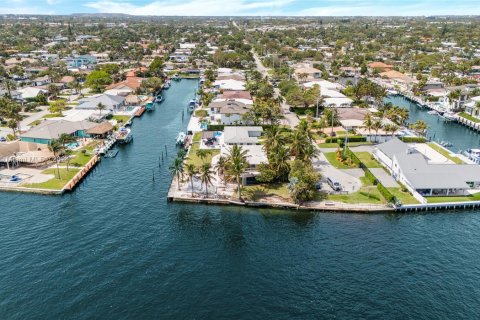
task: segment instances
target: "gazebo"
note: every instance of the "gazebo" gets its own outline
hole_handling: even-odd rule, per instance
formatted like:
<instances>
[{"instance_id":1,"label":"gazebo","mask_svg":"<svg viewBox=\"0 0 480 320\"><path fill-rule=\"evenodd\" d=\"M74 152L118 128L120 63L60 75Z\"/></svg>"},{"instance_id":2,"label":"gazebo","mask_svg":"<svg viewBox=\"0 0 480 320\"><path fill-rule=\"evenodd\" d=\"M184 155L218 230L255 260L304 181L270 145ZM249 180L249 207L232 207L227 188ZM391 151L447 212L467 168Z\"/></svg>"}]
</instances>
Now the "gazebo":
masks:
<instances>
[{"instance_id":1,"label":"gazebo","mask_svg":"<svg viewBox=\"0 0 480 320\"><path fill-rule=\"evenodd\" d=\"M112 124L110 122L106 121L106 122L101 123L96 126L89 129L86 132L94 138L105 138L112 133L114 128Z\"/></svg>"}]
</instances>

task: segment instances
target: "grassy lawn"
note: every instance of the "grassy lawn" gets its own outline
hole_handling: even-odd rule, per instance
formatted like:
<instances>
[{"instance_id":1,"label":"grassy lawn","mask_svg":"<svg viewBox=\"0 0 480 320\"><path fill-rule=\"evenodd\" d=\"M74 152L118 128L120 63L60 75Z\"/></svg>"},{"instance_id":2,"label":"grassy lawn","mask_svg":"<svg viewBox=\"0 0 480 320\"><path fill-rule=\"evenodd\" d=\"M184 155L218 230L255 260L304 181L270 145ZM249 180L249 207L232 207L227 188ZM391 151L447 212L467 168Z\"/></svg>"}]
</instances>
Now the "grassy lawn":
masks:
<instances>
[{"instance_id":1,"label":"grassy lawn","mask_svg":"<svg viewBox=\"0 0 480 320\"><path fill-rule=\"evenodd\" d=\"M192 140L194 140L191 142L200 142L202 134L202 132L196 132L194 135Z\"/></svg>"},{"instance_id":2,"label":"grassy lawn","mask_svg":"<svg viewBox=\"0 0 480 320\"><path fill-rule=\"evenodd\" d=\"M417 204L420 202L415 198L407 191L405 192L400 189L402 188L386 188L403 204Z\"/></svg>"},{"instance_id":3,"label":"grassy lawn","mask_svg":"<svg viewBox=\"0 0 480 320\"><path fill-rule=\"evenodd\" d=\"M210 150L210 154L202 161L196 154L196 152L199 148L200 144L198 143L193 143L191 147L187 156L188 158L186 162L188 164L192 163L193 164L198 167L199 166L204 162L209 163L211 163L213 157L219 154L221 152L218 149Z\"/></svg>"},{"instance_id":4,"label":"grassy lawn","mask_svg":"<svg viewBox=\"0 0 480 320\"><path fill-rule=\"evenodd\" d=\"M446 197L448 196L442 197L424 197L427 199L428 203L435 203L450 202L454 202L475 201L480 201L480 192L470 196L458 196Z\"/></svg>"},{"instance_id":5,"label":"grassy lawn","mask_svg":"<svg viewBox=\"0 0 480 320\"><path fill-rule=\"evenodd\" d=\"M359 191L343 195L344 194L334 194L328 195L327 199L333 201L341 202L351 204L361 203L374 204L382 204L386 202L385 200L375 185L371 184L365 177L361 177L362 186Z\"/></svg>"},{"instance_id":6,"label":"grassy lawn","mask_svg":"<svg viewBox=\"0 0 480 320\"><path fill-rule=\"evenodd\" d=\"M450 153L436 144L432 142L430 142L426 144L438 152L450 160L457 164L463 164L463 162L460 158L456 157L450 155Z\"/></svg>"},{"instance_id":7,"label":"grassy lawn","mask_svg":"<svg viewBox=\"0 0 480 320\"><path fill-rule=\"evenodd\" d=\"M356 152L354 153L367 167L368 168L380 168L382 167L379 162L375 159L373 157L369 152Z\"/></svg>"},{"instance_id":8,"label":"grassy lawn","mask_svg":"<svg viewBox=\"0 0 480 320\"><path fill-rule=\"evenodd\" d=\"M337 160L336 155L337 157L336 152L327 152L329 153L324 153L325 156L330 163L331 164L336 168L341 169L345 169L356 168L357 166L353 163L350 165L346 164L348 163L343 163Z\"/></svg>"},{"instance_id":9,"label":"grassy lawn","mask_svg":"<svg viewBox=\"0 0 480 320\"><path fill-rule=\"evenodd\" d=\"M49 113L51 114L47 114L42 117L44 118L51 118L60 117L64 116L60 113Z\"/></svg>"},{"instance_id":10,"label":"grassy lawn","mask_svg":"<svg viewBox=\"0 0 480 320\"><path fill-rule=\"evenodd\" d=\"M480 119L477 118L470 115L470 114L463 112L462 112L458 114L460 115L460 116L466 119L476 123L480 122Z\"/></svg>"},{"instance_id":11,"label":"grassy lawn","mask_svg":"<svg viewBox=\"0 0 480 320\"><path fill-rule=\"evenodd\" d=\"M126 115L115 115L111 118L113 119L117 121L117 122L126 123L130 118L130 116Z\"/></svg>"},{"instance_id":12,"label":"grassy lawn","mask_svg":"<svg viewBox=\"0 0 480 320\"><path fill-rule=\"evenodd\" d=\"M321 148L337 148L340 146L336 143L321 143L317 145Z\"/></svg>"},{"instance_id":13,"label":"grassy lawn","mask_svg":"<svg viewBox=\"0 0 480 320\"><path fill-rule=\"evenodd\" d=\"M370 145L374 144L370 141L365 141L363 142L348 142L348 146L350 147L354 147L364 145Z\"/></svg>"},{"instance_id":14,"label":"grassy lawn","mask_svg":"<svg viewBox=\"0 0 480 320\"><path fill-rule=\"evenodd\" d=\"M290 198L288 190L288 183L279 183L277 184L265 184L246 186L242 187L242 197L249 200L253 201L257 201L263 198L268 197L277 196L282 198L286 200L286 201L290 201Z\"/></svg>"},{"instance_id":15,"label":"grassy lawn","mask_svg":"<svg viewBox=\"0 0 480 320\"><path fill-rule=\"evenodd\" d=\"M39 183L23 185L23 187L30 188L38 188L45 189L60 190L68 183L79 170L77 169L71 169L68 171L64 168L60 168L60 179L57 178L57 168L49 168L41 172L44 174L52 174L56 176L54 178L42 183Z\"/></svg>"},{"instance_id":16,"label":"grassy lawn","mask_svg":"<svg viewBox=\"0 0 480 320\"><path fill-rule=\"evenodd\" d=\"M196 110L195 112L195 116L198 117L202 118L203 117L207 117L208 115L208 111L203 109L199 110Z\"/></svg>"}]
</instances>

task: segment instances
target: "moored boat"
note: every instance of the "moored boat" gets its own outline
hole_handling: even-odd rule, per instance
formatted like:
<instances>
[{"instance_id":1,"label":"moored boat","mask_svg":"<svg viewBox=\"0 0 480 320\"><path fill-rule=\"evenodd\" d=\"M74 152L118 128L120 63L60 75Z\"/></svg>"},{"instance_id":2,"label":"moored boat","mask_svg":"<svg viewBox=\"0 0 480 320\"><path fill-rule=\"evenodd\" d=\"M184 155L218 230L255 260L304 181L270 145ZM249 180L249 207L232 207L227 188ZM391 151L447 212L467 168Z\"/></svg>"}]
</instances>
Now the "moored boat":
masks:
<instances>
[{"instance_id":1,"label":"moored boat","mask_svg":"<svg viewBox=\"0 0 480 320\"><path fill-rule=\"evenodd\" d=\"M186 132L179 132L176 139L176 144L182 146L185 144L186 137L187 137L185 133Z\"/></svg>"},{"instance_id":2,"label":"moored boat","mask_svg":"<svg viewBox=\"0 0 480 320\"><path fill-rule=\"evenodd\" d=\"M164 99L162 95L157 95L155 98L154 102L156 103L160 103L163 102Z\"/></svg>"},{"instance_id":3,"label":"moored boat","mask_svg":"<svg viewBox=\"0 0 480 320\"><path fill-rule=\"evenodd\" d=\"M468 150L464 152L464 154L468 159L472 161L476 164L480 164L480 149L468 149Z\"/></svg>"},{"instance_id":4,"label":"moored boat","mask_svg":"<svg viewBox=\"0 0 480 320\"><path fill-rule=\"evenodd\" d=\"M123 144L124 143L128 143L132 141L133 137L133 135L130 128L121 127L117 133L116 137L116 141L119 143Z\"/></svg>"},{"instance_id":5,"label":"moored boat","mask_svg":"<svg viewBox=\"0 0 480 320\"><path fill-rule=\"evenodd\" d=\"M172 80L176 81L180 81L181 79L179 75L177 74L176 74L172 76Z\"/></svg>"}]
</instances>

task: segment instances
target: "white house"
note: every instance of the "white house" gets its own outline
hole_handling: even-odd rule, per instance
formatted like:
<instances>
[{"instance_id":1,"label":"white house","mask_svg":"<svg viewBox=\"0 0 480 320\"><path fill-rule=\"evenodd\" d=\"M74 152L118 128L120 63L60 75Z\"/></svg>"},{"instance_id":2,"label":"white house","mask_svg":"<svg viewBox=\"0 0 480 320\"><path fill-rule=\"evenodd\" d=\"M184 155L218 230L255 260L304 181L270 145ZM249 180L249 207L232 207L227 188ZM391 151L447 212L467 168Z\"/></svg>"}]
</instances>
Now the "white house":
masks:
<instances>
[{"instance_id":1,"label":"white house","mask_svg":"<svg viewBox=\"0 0 480 320\"><path fill-rule=\"evenodd\" d=\"M262 135L263 129L261 126L226 126L224 129L223 144L228 145L254 145L258 144L258 138Z\"/></svg>"},{"instance_id":2,"label":"white house","mask_svg":"<svg viewBox=\"0 0 480 320\"><path fill-rule=\"evenodd\" d=\"M250 107L240 101L230 100L224 101L216 101L212 102L209 106L210 110L210 114L212 115L212 120L216 120L225 125L240 124L244 123L243 117L250 109Z\"/></svg>"},{"instance_id":3,"label":"white house","mask_svg":"<svg viewBox=\"0 0 480 320\"><path fill-rule=\"evenodd\" d=\"M222 80L216 80L214 83L215 88L216 88L220 90L229 90L242 91L246 89L245 86L246 85L245 81L236 80L232 79L226 79Z\"/></svg>"}]
</instances>

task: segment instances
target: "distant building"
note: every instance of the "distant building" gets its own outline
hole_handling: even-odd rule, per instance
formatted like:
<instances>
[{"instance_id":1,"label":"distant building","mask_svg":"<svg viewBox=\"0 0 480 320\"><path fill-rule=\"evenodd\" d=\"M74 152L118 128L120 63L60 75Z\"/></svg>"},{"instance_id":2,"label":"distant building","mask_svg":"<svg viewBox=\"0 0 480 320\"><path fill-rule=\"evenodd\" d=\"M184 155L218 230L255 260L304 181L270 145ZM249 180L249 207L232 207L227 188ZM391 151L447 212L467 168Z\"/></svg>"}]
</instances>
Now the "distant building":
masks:
<instances>
[{"instance_id":1,"label":"distant building","mask_svg":"<svg viewBox=\"0 0 480 320\"><path fill-rule=\"evenodd\" d=\"M89 55L77 55L79 56L74 56L66 58L67 67L70 68L91 67L97 63L97 61L96 57Z\"/></svg>"}]
</instances>

